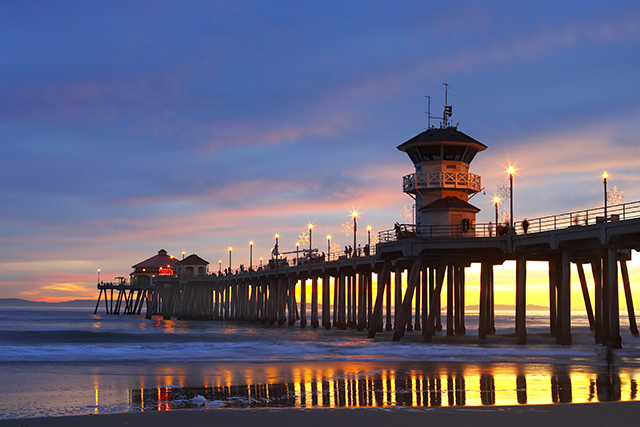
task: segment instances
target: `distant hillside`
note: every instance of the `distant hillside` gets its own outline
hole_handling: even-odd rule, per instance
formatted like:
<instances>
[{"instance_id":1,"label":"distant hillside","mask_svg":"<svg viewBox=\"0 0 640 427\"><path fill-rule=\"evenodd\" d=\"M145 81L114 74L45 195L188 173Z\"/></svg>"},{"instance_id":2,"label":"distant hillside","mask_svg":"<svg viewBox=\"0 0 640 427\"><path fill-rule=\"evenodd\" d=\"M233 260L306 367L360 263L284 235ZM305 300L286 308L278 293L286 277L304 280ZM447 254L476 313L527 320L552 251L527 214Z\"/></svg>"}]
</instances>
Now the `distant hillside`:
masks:
<instances>
[{"instance_id":1,"label":"distant hillside","mask_svg":"<svg viewBox=\"0 0 640 427\"><path fill-rule=\"evenodd\" d=\"M75 300L63 302L39 302L26 300L22 299L12 298L0 298L0 307L71 307L95 307L95 300Z\"/></svg>"}]
</instances>

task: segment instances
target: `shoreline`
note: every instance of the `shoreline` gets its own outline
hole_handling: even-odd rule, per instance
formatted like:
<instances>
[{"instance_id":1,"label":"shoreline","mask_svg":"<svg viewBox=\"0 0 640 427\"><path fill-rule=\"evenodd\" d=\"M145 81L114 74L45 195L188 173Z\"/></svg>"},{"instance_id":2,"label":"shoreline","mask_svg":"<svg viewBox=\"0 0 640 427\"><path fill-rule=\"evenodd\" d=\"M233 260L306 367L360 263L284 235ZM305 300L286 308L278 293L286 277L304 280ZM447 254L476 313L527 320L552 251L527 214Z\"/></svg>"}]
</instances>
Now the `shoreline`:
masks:
<instances>
[{"instance_id":1,"label":"shoreline","mask_svg":"<svg viewBox=\"0 0 640 427\"><path fill-rule=\"evenodd\" d=\"M480 427L484 426L489 427L512 426L516 421L520 427L538 427L543 423L547 425L614 425L618 426L637 425L640 412L640 402L602 402L598 403L504 406L425 408L401 408L337 409L276 409L272 408L258 409L219 409L207 410L187 409L163 412L159 411L111 414L31 418L0 420L0 427L82 427L86 426L103 427L118 425L134 425L138 427L177 426L181 425L198 426L222 425L249 426L259 423L261 427L280 427L286 423L292 423L306 427L326 427L331 424L379 427L405 423L416 425L420 423L454 423L459 426L468 422Z\"/></svg>"}]
</instances>

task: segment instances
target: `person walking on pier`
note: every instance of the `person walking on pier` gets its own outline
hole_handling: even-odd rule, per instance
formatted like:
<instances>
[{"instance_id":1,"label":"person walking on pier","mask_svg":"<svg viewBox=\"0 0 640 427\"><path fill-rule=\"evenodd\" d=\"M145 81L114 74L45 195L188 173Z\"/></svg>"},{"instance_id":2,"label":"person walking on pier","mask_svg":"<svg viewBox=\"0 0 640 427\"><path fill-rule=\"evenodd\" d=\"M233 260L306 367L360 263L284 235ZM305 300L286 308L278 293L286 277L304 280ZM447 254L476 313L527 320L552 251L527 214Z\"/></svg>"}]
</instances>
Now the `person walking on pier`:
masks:
<instances>
[{"instance_id":1,"label":"person walking on pier","mask_svg":"<svg viewBox=\"0 0 640 427\"><path fill-rule=\"evenodd\" d=\"M493 231L493 227L494 229L492 222L489 222L488 227L489 238L490 237L492 237Z\"/></svg>"},{"instance_id":2,"label":"person walking on pier","mask_svg":"<svg viewBox=\"0 0 640 427\"><path fill-rule=\"evenodd\" d=\"M522 227L524 234L528 234L527 233L529 227L529 223L527 219L525 218L522 223Z\"/></svg>"}]
</instances>

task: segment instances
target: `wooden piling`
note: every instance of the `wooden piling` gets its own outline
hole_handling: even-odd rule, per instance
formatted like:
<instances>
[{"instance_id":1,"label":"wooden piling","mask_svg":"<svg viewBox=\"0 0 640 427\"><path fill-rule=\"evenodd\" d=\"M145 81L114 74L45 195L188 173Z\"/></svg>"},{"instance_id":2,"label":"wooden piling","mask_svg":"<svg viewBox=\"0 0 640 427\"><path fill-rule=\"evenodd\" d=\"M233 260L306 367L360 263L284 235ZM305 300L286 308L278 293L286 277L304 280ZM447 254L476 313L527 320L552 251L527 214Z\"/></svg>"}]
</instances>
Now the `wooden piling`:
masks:
<instances>
[{"instance_id":1,"label":"wooden piling","mask_svg":"<svg viewBox=\"0 0 640 427\"><path fill-rule=\"evenodd\" d=\"M414 295L414 291L418 284L419 276L422 264L422 260L418 257L417 257L410 269L410 273L407 282L407 287L403 301L396 319L395 332L394 330L393 341L399 341L404 335L407 324L411 324L411 305Z\"/></svg>"},{"instance_id":2,"label":"wooden piling","mask_svg":"<svg viewBox=\"0 0 640 427\"><path fill-rule=\"evenodd\" d=\"M436 329L437 329L436 320L436 310L439 308L442 288L444 282L445 270L445 264L436 269L435 288L432 293L432 297L427 324L423 329L423 342L431 342Z\"/></svg>"},{"instance_id":3,"label":"wooden piling","mask_svg":"<svg viewBox=\"0 0 640 427\"><path fill-rule=\"evenodd\" d=\"M590 297L585 275L583 263L579 262L576 265L578 273L582 291L584 302L591 332L594 331L595 325L595 321Z\"/></svg>"},{"instance_id":4,"label":"wooden piling","mask_svg":"<svg viewBox=\"0 0 640 427\"><path fill-rule=\"evenodd\" d=\"M526 327L526 262L527 260L525 255L520 255L516 261L516 331L518 342L518 344L526 344L527 340Z\"/></svg>"},{"instance_id":5,"label":"wooden piling","mask_svg":"<svg viewBox=\"0 0 640 427\"><path fill-rule=\"evenodd\" d=\"M369 323L369 327L368 338L375 338L376 332L382 329L382 318L383 300L386 289L390 280L389 274L390 276L391 265L390 261L385 261L382 270L377 279L377 294L371 319Z\"/></svg>"},{"instance_id":6,"label":"wooden piling","mask_svg":"<svg viewBox=\"0 0 640 427\"><path fill-rule=\"evenodd\" d=\"M453 265L449 264L446 268L447 272L447 327L446 332L447 336L454 336L454 290L455 286L454 282L455 278Z\"/></svg>"},{"instance_id":7,"label":"wooden piling","mask_svg":"<svg viewBox=\"0 0 640 427\"><path fill-rule=\"evenodd\" d=\"M627 309L629 320L629 328L632 334L636 336L640 335L639 334L635 314L634 306L631 292L629 276L627 264L626 260L620 259L621 274L622 276L625 295Z\"/></svg>"}]
</instances>

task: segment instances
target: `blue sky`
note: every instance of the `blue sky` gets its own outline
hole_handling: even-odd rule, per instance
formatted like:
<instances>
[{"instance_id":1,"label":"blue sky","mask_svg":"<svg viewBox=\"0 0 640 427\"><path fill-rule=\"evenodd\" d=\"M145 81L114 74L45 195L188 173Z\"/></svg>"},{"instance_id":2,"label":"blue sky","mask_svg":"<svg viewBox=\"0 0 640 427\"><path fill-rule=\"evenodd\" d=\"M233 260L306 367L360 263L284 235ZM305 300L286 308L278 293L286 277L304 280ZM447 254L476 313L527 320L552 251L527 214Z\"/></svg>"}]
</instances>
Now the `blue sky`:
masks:
<instances>
[{"instance_id":1,"label":"blue sky","mask_svg":"<svg viewBox=\"0 0 640 427\"><path fill-rule=\"evenodd\" d=\"M314 239L330 234L343 246L352 240L340 232L352 209L359 209L362 223L373 225L374 232L390 228L411 199L402 193L402 176L413 171L411 161L395 147L427 128L427 94L432 97L432 112L439 113L444 100L444 82L450 84L449 99L458 128L489 147L474 160L470 171L480 175L488 195L477 195L471 202L482 209L478 222L492 220L491 196L512 162L517 166L514 195L516 220L598 206L602 203L601 171L610 172L610 184L624 191L625 202L640 200L640 83L640 4L634 1L532 2L304 1L150 2L4 2L0 7L0 120L2 204L0 211L0 297L59 300L95 296L96 269L100 268L104 279L129 275L130 266L155 254L161 247L179 257L182 251L199 254L217 268L218 258L228 262L228 246L233 246L237 263L248 263L248 241L255 241L254 257L268 257L275 233L281 233L281 246L293 248L309 222L315 223Z\"/></svg>"}]
</instances>

